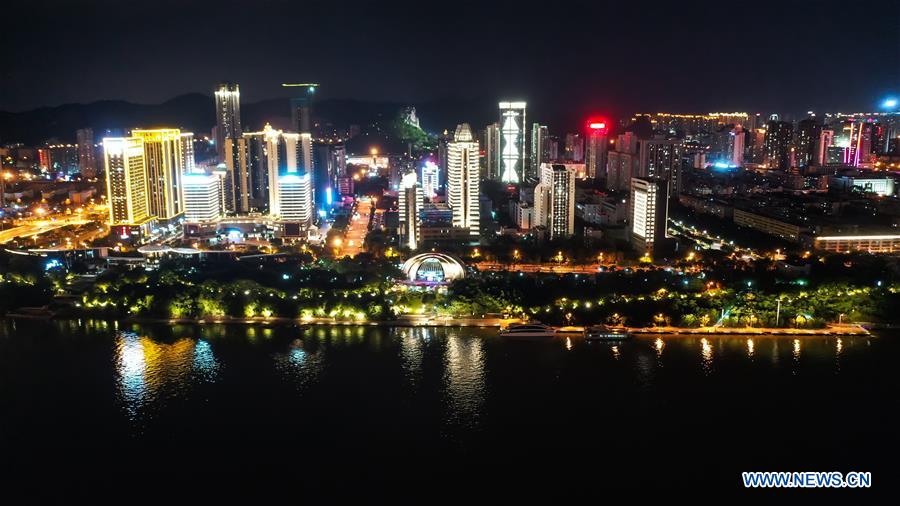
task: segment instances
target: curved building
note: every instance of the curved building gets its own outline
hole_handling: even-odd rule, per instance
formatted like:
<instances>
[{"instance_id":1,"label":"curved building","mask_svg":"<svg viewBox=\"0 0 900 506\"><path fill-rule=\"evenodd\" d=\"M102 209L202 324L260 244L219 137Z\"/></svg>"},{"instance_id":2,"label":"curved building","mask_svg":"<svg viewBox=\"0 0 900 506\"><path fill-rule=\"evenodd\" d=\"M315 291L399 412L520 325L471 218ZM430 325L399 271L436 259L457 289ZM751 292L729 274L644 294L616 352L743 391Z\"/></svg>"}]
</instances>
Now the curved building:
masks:
<instances>
[{"instance_id":1,"label":"curved building","mask_svg":"<svg viewBox=\"0 0 900 506\"><path fill-rule=\"evenodd\" d=\"M447 254L428 252L411 257L401 267L406 279L411 282L420 283L446 283L465 277L464 265L456 258Z\"/></svg>"}]
</instances>

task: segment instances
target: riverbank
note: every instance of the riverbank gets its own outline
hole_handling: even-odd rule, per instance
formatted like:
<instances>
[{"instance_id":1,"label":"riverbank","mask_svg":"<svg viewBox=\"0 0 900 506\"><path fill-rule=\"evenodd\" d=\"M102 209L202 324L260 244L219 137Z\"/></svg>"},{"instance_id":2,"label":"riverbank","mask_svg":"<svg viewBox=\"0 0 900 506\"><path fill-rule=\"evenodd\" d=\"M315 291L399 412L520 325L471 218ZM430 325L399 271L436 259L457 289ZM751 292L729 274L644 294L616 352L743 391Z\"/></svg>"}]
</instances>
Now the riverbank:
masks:
<instances>
[{"instance_id":1,"label":"riverbank","mask_svg":"<svg viewBox=\"0 0 900 506\"><path fill-rule=\"evenodd\" d=\"M127 323L148 324L192 325L225 324L276 326L370 326L393 327L462 327L503 328L512 324L523 323L522 319L506 318L464 318L409 316L394 320L369 321L365 320L337 320L330 318L303 318L269 317L237 318L229 317L196 319L190 318L151 318L145 317L109 318ZM625 327L632 335L659 335L682 336L711 335L803 336L857 336L870 334L869 329L857 324L833 324L821 329L738 327L705 327L697 328L675 327ZM59 315L43 312L28 311L7 314L6 318L21 319L54 319L93 318L87 315ZM586 326L561 326L556 328L558 335L582 335Z\"/></svg>"}]
</instances>

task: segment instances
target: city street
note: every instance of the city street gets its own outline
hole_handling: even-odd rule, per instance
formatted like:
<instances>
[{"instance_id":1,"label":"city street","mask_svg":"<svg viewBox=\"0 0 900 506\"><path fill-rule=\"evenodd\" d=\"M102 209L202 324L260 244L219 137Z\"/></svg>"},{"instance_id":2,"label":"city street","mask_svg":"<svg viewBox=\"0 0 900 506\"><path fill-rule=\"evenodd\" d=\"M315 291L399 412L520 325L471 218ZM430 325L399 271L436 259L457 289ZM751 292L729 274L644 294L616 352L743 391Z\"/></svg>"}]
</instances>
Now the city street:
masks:
<instances>
[{"instance_id":1,"label":"city street","mask_svg":"<svg viewBox=\"0 0 900 506\"><path fill-rule=\"evenodd\" d=\"M364 244L367 233L373 207L374 207L371 198L365 197L358 201L356 214L351 219L347 228L346 234L342 240L340 256L348 256L353 257L364 251Z\"/></svg>"}]
</instances>

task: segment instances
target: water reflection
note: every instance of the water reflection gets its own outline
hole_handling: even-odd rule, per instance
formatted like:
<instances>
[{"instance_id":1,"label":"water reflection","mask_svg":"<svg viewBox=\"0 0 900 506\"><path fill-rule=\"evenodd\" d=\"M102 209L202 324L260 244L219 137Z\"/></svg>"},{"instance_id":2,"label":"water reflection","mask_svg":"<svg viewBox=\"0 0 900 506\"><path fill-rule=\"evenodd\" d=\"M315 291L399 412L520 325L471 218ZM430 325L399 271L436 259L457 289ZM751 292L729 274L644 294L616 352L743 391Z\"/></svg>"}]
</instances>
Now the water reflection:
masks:
<instances>
[{"instance_id":1,"label":"water reflection","mask_svg":"<svg viewBox=\"0 0 900 506\"><path fill-rule=\"evenodd\" d=\"M613 345L612 347L611 345L611 350L613 357L616 361L620 359L620 353L619 348L617 345Z\"/></svg>"},{"instance_id":2,"label":"water reflection","mask_svg":"<svg viewBox=\"0 0 900 506\"><path fill-rule=\"evenodd\" d=\"M424 350L426 343L430 342L432 338L433 329L426 327L420 327L418 328L405 328L400 331L400 350L403 367L407 377L413 384L417 383L421 370Z\"/></svg>"},{"instance_id":3,"label":"water reflection","mask_svg":"<svg viewBox=\"0 0 900 506\"><path fill-rule=\"evenodd\" d=\"M286 351L274 355L275 368L286 378L290 379L298 390L303 390L320 375L322 367L322 354L321 349L315 349L315 343L311 348L303 340L298 338L293 340Z\"/></svg>"},{"instance_id":4,"label":"water reflection","mask_svg":"<svg viewBox=\"0 0 900 506\"><path fill-rule=\"evenodd\" d=\"M215 378L219 366L213 354L211 344L207 341L202 339L197 341L194 351L194 369L204 380L211 380Z\"/></svg>"},{"instance_id":5,"label":"water reflection","mask_svg":"<svg viewBox=\"0 0 900 506\"><path fill-rule=\"evenodd\" d=\"M705 338L701 338L701 366L704 373L708 374L712 372L713 353L713 348L709 341Z\"/></svg>"},{"instance_id":6,"label":"water reflection","mask_svg":"<svg viewBox=\"0 0 900 506\"><path fill-rule=\"evenodd\" d=\"M462 337L456 332L450 332L445 345L444 364L445 368L444 383L449 400L450 411L449 416L451 421L471 428L477 425L485 395L485 371L483 347L483 340L478 337Z\"/></svg>"},{"instance_id":7,"label":"water reflection","mask_svg":"<svg viewBox=\"0 0 900 506\"><path fill-rule=\"evenodd\" d=\"M747 353L748 357L752 359L754 355L754 341L752 338L748 338L746 343L747 347Z\"/></svg>"},{"instance_id":8,"label":"water reflection","mask_svg":"<svg viewBox=\"0 0 900 506\"><path fill-rule=\"evenodd\" d=\"M657 357L657 358L661 358L663 350L665 346L665 343L662 338L658 337L655 341L654 346L656 351Z\"/></svg>"},{"instance_id":9,"label":"water reflection","mask_svg":"<svg viewBox=\"0 0 900 506\"><path fill-rule=\"evenodd\" d=\"M145 336L141 336L133 332L122 331L117 334L116 343L116 359L118 378L118 391L123 404L130 417L135 417L144 405L157 399L164 391L169 396L180 396L190 387L190 373L196 368L203 375L207 376L215 372L215 361L209 348L201 349L198 363L194 340L187 338L179 339L172 343L162 343Z\"/></svg>"}]
</instances>

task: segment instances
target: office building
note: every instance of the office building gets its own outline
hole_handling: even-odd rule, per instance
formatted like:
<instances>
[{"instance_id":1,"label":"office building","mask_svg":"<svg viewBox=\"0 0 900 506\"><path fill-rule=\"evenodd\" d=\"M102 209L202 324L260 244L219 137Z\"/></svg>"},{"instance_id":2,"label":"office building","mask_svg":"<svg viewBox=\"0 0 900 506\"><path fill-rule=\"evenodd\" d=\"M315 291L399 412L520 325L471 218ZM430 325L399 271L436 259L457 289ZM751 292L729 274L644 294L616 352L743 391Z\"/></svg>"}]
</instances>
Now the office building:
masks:
<instances>
[{"instance_id":1,"label":"office building","mask_svg":"<svg viewBox=\"0 0 900 506\"><path fill-rule=\"evenodd\" d=\"M94 134L92 128L84 128L76 130L76 135L78 155L78 163L80 172L83 178L89 179L97 177L97 168L96 151L94 143Z\"/></svg>"},{"instance_id":2,"label":"office building","mask_svg":"<svg viewBox=\"0 0 900 506\"><path fill-rule=\"evenodd\" d=\"M145 165L143 139L139 137L129 138L107 138L103 139L104 165L106 177L110 225L143 225L153 218L149 211L148 186Z\"/></svg>"},{"instance_id":3,"label":"office building","mask_svg":"<svg viewBox=\"0 0 900 506\"><path fill-rule=\"evenodd\" d=\"M277 177L276 189L277 197L275 209L272 214L281 222L290 222L299 224L304 228L312 223L313 214L311 177L309 173L300 173L296 171L289 171Z\"/></svg>"},{"instance_id":4,"label":"office building","mask_svg":"<svg viewBox=\"0 0 900 506\"><path fill-rule=\"evenodd\" d=\"M534 226L546 227L551 240L570 236L574 234L575 228L575 171L573 167L562 164L546 163L541 165L540 180L539 184L535 187L533 219Z\"/></svg>"},{"instance_id":5,"label":"office building","mask_svg":"<svg viewBox=\"0 0 900 506\"><path fill-rule=\"evenodd\" d=\"M653 258L665 241L668 215L668 182L657 178L642 178L634 177L631 181L630 206L631 234L632 245L636 252L647 257Z\"/></svg>"},{"instance_id":6,"label":"office building","mask_svg":"<svg viewBox=\"0 0 900 506\"><path fill-rule=\"evenodd\" d=\"M181 218L184 212L182 197L182 176L184 172L183 162L181 131L177 129L136 130L132 130L132 136L143 139L144 155L144 160L147 173L149 212L159 220L165 222L170 222Z\"/></svg>"},{"instance_id":7,"label":"office building","mask_svg":"<svg viewBox=\"0 0 900 506\"><path fill-rule=\"evenodd\" d=\"M214 140L220 162L225 160L225 139L237 139L241 137L242 133L240 111L240 92L238 84L234 83L222 83L218 85L214 94L216 109L216 124Z\"/></svg>"},{"instance_id":8,"label":"office building","mask_svg":"<svg viewBox=\"0 0 900 506\"><path fill-rule=\"evenodd\" d=\"M499 102L500 116L500 135L498 168L500 172L500 181L507 183L518 183L524 175L526 148L525 140L527 131L526 102Z\"/></svg>"},{"instance_id":9,"label":"office building","mask_svg":"<svg viewBox=\"0 0 900 506\"><path fill-rule=\"evenodd\" d=\"M453 227L468 229L471 236L477 238L480 232L479 207L479 144L474 138L468 124L460 124L456 129L453 140L448 143L448 186L447 191L448 203L453 212Z\"/></svg>"},{"instance_id":10,"label":"office building","mask_svg":"<svg viewBox=\"0 0 900 506\"><path fill-rule=\"evenodd\" d=\"M301 94L290 99L291 115L291 125L295 132L312 134L315 124L312 118L313 105L314 99L318 84L312 83L305 83L301 84L282 84L283 87L301 90Z\"/></svg>"},{"instance_id":11,"label":"office building","mask_svg":"<svg viewBox=\"0 0 900 506\"><path fill-rule=\"evenodd\" d=\"M195 223L213 221L222 216L221 202L220 177L214 174L208 174L202 173L186 173L183 178L184 189L185 221Z\"/></svg>"}]
</instances>

